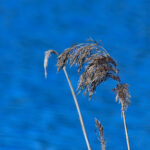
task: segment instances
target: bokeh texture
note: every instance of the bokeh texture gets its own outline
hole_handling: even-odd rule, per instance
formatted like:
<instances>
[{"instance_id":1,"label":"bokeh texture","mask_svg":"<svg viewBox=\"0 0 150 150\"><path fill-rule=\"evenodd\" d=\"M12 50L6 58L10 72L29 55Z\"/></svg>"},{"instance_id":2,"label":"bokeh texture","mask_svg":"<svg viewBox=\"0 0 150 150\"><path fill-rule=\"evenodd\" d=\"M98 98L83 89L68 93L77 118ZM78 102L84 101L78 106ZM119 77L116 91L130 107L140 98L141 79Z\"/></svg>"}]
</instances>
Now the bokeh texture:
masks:
<instances>
[{"instance_id":1,"label":"bokeh texture","mask_svg":"<svg viewBox=\"0 0 150 150\"><path fill-rule=\"evenodd\" d=\"M44 52L49 49L55 49L60 53L65 49L76 43L84 42L91 37L96 40L101 40L103 45L118 64L122 80L130 85L131 103L126 113L129 136L132 150L150 150L150 68L149 70L150 63L150 0L46 0L0 0L0 150L85 150L86 146L79 121L78 116L70 90L63 71L57 73L56 62L56 56L51 57L48 67L48 78L44 79L44 70L43 66L44 56ZM109 80L98 87L90 102L87 96L78 95L79 102L92 149L95 150L100 150L100 144L94 131L96 127L94 120L95 116L99 119L104 127L104 134L106 142L106 150L127 150L123 122L120 111L121 107L115 101L115 95L111 90L115 85L114 81ZM67 69L74 87L76 90L79 76L76 71L77 67L69 68Z\"/></svg>"}]
</instances>

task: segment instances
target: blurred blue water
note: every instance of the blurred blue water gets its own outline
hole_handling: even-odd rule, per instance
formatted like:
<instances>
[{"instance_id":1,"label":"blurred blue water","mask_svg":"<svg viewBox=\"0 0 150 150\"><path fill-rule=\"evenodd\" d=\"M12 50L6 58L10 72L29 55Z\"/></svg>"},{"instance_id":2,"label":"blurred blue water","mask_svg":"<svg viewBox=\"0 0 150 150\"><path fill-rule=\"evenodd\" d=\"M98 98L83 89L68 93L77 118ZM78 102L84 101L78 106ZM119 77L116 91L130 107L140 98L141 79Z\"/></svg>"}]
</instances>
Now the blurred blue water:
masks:
<instances>
[{"instance_id":1,"label":"blurred blue water","mask_svg":"<svg viewBox=\"0 0 150 150\"><path fill-rule=\"evenodd\" d=\"M55 1L49 0L0 0L0 58L0 121L0 150L67 150L86 149L86 147L79 122L77 112L67 83L63 72L56 73L56 58L52 57L49 64L48 73L48 80L44 79L43 61L44 57L44 51L50 49L55 49L61 52L66 48L77 42L84 42L87 38L92 37L98 40L102 40L104 46L117 62L119 65L121 78L126 82L130 84L130 92L132 96L131 104L126 113L128 126L131 149L138 150L144 149L149 150L150 146L150 88L150 70L148 69L150 65L150 11L149 13L150 3L148 0L120 0L110 0L106 1L96 0L91 1L89 0L59 0ZM120 105L115 102L115 95L111 91L114 82L110 82L98 87L92 101L88 101L88 98L80 95L78 97L92 149L100 149L99 143L94 132L95 126L94 117L98 118L104 126L104 131L107 149L126 150L126 146L124 130L120 112ZM78 76L76 72L76 67L68 71L74 87L77 87Z\"/></svg>"}]
</instances>

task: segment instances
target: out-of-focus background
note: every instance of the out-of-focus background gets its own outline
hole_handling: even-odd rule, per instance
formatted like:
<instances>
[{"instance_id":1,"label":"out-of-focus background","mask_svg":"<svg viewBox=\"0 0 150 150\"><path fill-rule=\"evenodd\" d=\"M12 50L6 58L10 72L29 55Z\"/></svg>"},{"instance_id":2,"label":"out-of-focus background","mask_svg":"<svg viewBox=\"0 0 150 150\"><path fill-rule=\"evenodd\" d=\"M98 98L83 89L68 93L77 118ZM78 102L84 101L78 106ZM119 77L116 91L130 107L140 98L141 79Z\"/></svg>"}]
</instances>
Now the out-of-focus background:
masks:
<instances>
[{"instance_id":1,"label":"out-of-focus background","mask_svg":"<svg viewBox=\"0 0 150 150\"><path fill-rule=\"evenodd\" d=\"M104 46L110 54L118 63L122 80L130 84L131 104L126 113L129 136L132 150L150 150L150 72L149 68L150 64L150 11L149 13L150 4L148 0L54 0L0 0L0 150L85 150L86 146L80 125L77 113L68 84L64 75L63 71L57 73L56 62L56 58L54 55L50 60L48 68L48 78L44 79L43 59L44 61L44 52L49 49L54 49L61 53L64 49L69 47L75 43L85 42L90 37L96 40L102 40ZM115 102L115 95L111 90L116 84L111 80L99 86L91 101L89 101L87 96L78 95L79 102L92 149L95 150L100 150L100 144L94 131L95 127L94 117L97 117L103 123L107 150L127 150L124 130L120 110L120 105ZM79 76L76 72L76 67L71 69L68 67L67 69L73 84L76 89Z\"/></svg>"}]
</instances>

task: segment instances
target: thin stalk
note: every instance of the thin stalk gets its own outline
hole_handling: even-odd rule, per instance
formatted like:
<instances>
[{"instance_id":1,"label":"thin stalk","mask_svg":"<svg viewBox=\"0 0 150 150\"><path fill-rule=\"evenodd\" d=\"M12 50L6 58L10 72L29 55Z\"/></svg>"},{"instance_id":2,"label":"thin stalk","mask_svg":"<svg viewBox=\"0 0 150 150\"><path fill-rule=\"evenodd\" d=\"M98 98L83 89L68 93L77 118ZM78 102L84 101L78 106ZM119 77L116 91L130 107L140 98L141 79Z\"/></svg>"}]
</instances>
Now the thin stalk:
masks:
<instances>
[{"instance_id":1,"label":"thin stalk","mask_svg":"<svg viewBox=\"0 0 150 150\"><path fill-rule=\"evenodd\" d=\"M123 110L122 113L124 124L125 131L126 137L126 139L128 150L130 150L130 147L128 134L126 121L125 114Z\"/></svg>"},{"instance_id":2,"label":"thin stalk","mask_svg":"<svg viewBox=\"0 0 150 150\"><path fill-rule=\"evenodd\" d=\"M88 150L91 150L90 144L88 139L84 124L83 120L79 106L75 93L71 82L65 67L63 67L63 71L64 71L66 77L69 84L69 86L71 90L72 95L76 106L79 117L80 122L84 136L87 146Z\"/></svg>"}]
</instances>

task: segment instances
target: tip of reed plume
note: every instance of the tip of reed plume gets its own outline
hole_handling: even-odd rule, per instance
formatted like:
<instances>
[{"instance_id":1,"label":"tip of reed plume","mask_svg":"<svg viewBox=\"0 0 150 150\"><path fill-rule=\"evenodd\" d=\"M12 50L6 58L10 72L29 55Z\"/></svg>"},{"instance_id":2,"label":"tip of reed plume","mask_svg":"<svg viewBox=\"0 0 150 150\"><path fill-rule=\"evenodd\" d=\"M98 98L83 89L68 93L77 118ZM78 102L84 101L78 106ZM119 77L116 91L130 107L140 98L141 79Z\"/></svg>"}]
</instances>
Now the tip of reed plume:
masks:
<instances>
[{"instance_id":1,"label":"tip of reed plume","mask_svg":"<svg viewBox=\"0 0 150 150\"><path fill-rule=\"evenodd\" d=\"M44 68L45 74L45 78L47 78L47 73L48 61L51 56L51 54L56 54L58 57L58 53L54 50L49 50L45 52L44 63Z\"/></svg>"},{"instance_id":2,"label":"tip of reed plume","mask_svg":"<svg viewBox=\"0 0 150 150\"><path fill-rule=\"evenodd\" d=\"M131 97L129 93L128 86L128 84L124 83L120 84L119 82L113 90L116 94L116 101L120 101L118 102L121 103L122 107L122 111L125 111L129 105L130 103L130 97Z\"/></svg>"},{"instance_id":3,"label":"tip of reed plume","mask_svg":"<svg viewBox=\"0 0 150 150\"><path fill-rule=\"evenodd\" d=\"M106 148L106 146L104 136L104 129L102 125L99 120L98 121L95 117L96 127L98 131L99 135L100 136L97 136L98 139L101 144L101 146L102 150L105 150Z\"/></svg>"}]
</instances>

